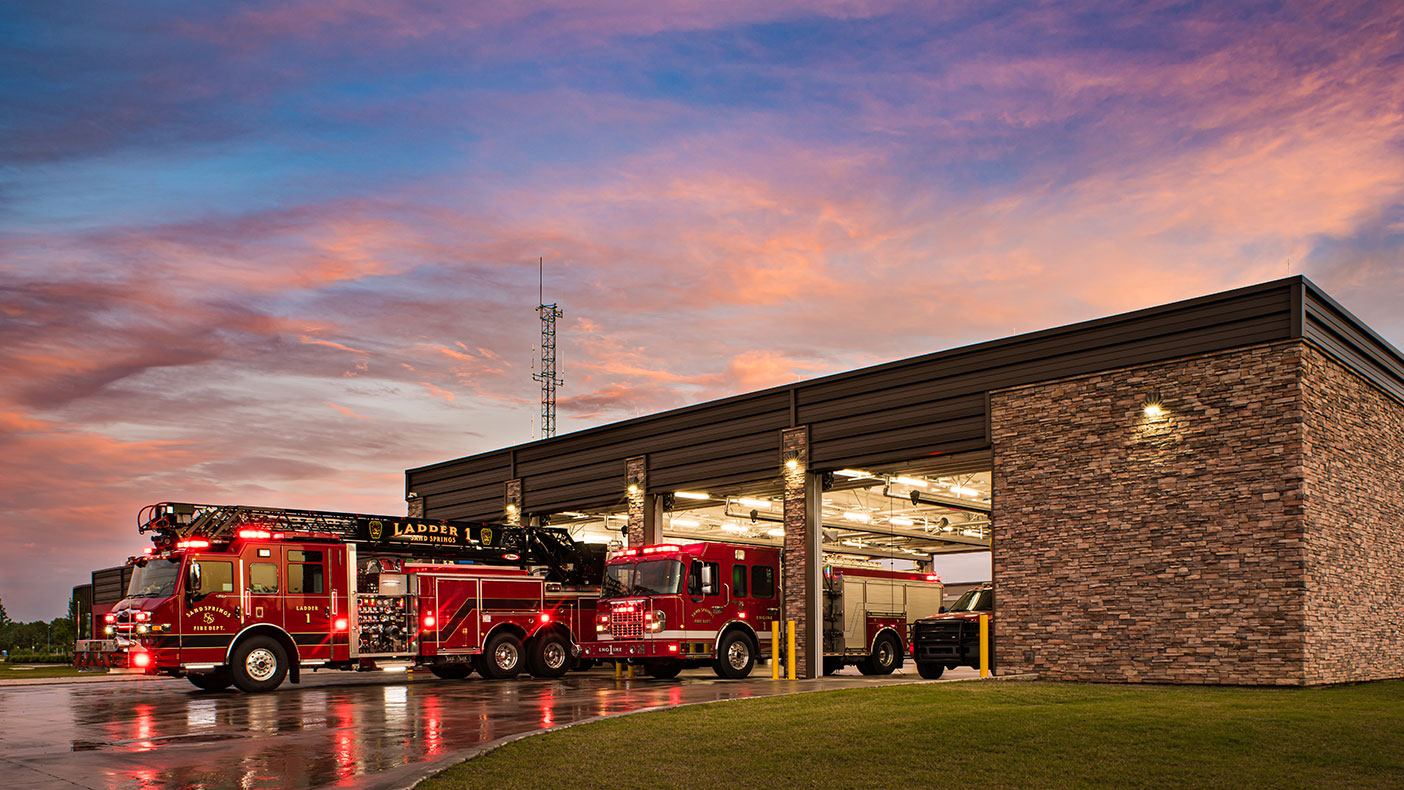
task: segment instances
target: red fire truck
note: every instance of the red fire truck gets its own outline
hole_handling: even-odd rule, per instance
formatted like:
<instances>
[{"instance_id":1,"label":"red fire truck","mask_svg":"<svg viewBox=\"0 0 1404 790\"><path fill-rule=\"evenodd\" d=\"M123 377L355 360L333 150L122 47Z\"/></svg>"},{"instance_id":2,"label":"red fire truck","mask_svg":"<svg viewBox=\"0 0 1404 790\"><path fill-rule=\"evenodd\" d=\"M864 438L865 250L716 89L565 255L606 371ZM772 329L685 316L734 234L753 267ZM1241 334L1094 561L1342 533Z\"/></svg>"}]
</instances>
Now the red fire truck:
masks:
<instances>
[{"instance_id":1,"label":"red fire truck","mask_svg":"<svg viewBox=\"0 0 1404 790\"><path fill-rule=\"evenodd\" d=\"M578 659L582 642L595 638L593 626L605 548L576 542L562 529L255 507L163 503L142 509L138 531L152 534L153 547L131 561L135 568L126 597L104 616L103 639L79 642L74 663L149 674L184 676L200 689L219 690L234 685L247 692L273 690L287 677L297 683L303 669L400 670L423 665L442 678L465 678L475 669L488 678L510 678L525 669L540 678L563 675Z\"/></svg>"},{"instance_id":2,"label":"red fire truck","mask_svg":"<svg viewBox=\"0 0 1404 790\"><path fill-rule=\"evenodd\" d=\"M675 677L683 668L709 666L722 678L745 678L758 660L773 655L771 624L781 618L780 553L778 549L726 543L697 543L687 545L661 544L628 549L612 555L606 566L596 627L596 641L583 644L585 658L639 664L647 674L659 678ZM829 568L825 569L826 591L826 622L824 667L827 674L854 662L866 673L887 674L902 665L909 621L940 610L941 587L937 577L871 568Z\"/></svg>"}]
</instances>

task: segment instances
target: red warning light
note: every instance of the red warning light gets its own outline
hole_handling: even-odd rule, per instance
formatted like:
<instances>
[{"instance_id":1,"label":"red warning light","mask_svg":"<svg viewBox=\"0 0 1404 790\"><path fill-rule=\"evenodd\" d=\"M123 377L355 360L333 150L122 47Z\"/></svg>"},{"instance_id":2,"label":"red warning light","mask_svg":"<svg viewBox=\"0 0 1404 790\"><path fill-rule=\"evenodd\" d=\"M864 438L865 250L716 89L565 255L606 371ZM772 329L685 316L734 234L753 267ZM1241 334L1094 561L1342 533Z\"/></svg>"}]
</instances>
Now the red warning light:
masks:
<instances>
[{"instance_id":1,"label":"red warning light","mask_svg":"<svg viewBox=\"0 0 1404 790\"><path fill-rule=\"evenodd\" d=\"M348 622L347 618L342 617L335 619L334 628L337 631L346 631L348 628Z\"/></svg>"},{"instance_id":2,"label":"red warning light","mask_svg":"<svg viewBox=\"0 0 1404 790\"><path fill-rule=\"evenodd\" d=\"M141 668L149 666L151 662L151 656L147 653L141 652L143 653L136 653L132 655L132 662L133 666Z\"/></svg>"}]
</instances>

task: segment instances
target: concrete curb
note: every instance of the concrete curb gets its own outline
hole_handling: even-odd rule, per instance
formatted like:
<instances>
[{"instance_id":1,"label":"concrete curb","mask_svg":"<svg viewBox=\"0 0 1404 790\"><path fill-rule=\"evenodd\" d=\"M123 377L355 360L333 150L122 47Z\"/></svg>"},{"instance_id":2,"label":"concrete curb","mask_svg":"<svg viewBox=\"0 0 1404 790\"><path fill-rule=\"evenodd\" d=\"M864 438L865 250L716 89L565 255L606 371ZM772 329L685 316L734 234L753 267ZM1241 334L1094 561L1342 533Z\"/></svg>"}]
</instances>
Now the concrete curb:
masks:
<instances>
[{"instance_id":1,"label":"concrete curb","mask_svg":"<svg viewBox=\"0 0 1404 790\"><path fill-rule=\"evenodd\" d=\"M444 757L432 762L398 769L395 773L403 773L407 782L403 784L391 784L384 790L412 790L421 782L440 772L518 741L591 723L638 714L665 711L686 707L746 701L828 691L843 691L868 688L888 688L892 686L880 686L868 687L856 686L849 689L800 689L757 697L711 700L656 706L592 717L543 729L509 735ZM995 676L988 678L965 678L953 680L919 680L900 684L904 686L975 682L986 680L1038 680L1036 672L1017 675Z\"/></svg>"}]
</instances>

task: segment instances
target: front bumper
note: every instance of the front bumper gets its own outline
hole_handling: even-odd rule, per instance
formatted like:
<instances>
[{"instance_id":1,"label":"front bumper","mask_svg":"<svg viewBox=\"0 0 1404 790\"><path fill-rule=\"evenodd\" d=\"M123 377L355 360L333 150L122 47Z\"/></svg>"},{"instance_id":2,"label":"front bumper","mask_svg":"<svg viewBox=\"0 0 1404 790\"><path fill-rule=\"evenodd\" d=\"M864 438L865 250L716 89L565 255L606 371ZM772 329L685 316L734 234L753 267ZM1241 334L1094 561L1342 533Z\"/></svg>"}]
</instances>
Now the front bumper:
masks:
<instances>
[{"instance_id":1,"label":"front bumper","mask_svg":"<svg viewBox=\"0 0 1404 790\"><path fill-rule=\"evenodd\" d=\"M713 647L710 642L690 641L671 639L659 639L655 640L610 640L583 644L584 657L594 659L619 660L657 658L681 659L690 658L705 658L711 656Z\"/></svg>"},{"instance_id":2,"label":"front bumper","mask_svg":"<svg viewBox=\"0 0 1404 790\"><path fill-rule=\"evenodd\" d=\"M104 669L113 674L159 674L160 657L156 653L147 650L136 642L120 638L109 640L81 640L75 644L73 666L82 669Z\"/></svg>"}]
</instances>

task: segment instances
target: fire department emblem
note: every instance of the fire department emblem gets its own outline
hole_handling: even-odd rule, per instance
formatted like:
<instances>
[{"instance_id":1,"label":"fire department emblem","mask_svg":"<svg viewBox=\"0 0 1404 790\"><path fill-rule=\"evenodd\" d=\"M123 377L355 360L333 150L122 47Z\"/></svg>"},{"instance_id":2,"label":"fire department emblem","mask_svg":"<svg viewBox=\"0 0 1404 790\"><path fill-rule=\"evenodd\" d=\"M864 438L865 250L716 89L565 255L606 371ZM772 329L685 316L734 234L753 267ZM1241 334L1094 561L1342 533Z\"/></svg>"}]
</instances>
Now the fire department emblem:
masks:
<instances>
[{"instance_id":1,"label":"fire department emblem","mask_svg":"<svg viewBox=\"0 0 1404 790\"><path fill-rule=\"evenodd\" d=\"M206 611L202 617L205 624L209 625L214 623L215 621L214 615L210 612Z\"/></svg>"},{"instance_id":2,"label":"fire department emblem","mask_svg":"<svg viewBox=\"0 0 1404 790\"><path fill-rule=\"evenodd\" d=\"M481 531L481 542L487 545L491 545L492 541L493 533L490 528L483 528Z\"/></svg>"},{"instance_id":3,"label":"fire department emblem","mask_svg":"<svg viewBox=\"0 0 1404 790\"><path fill-rule=\"evenodd\" d=\"M369 520L369 531L370 539L376 542L380 541L383 533L383 525L381 521L377 520Z\"/></svg>"}]
</instances>

